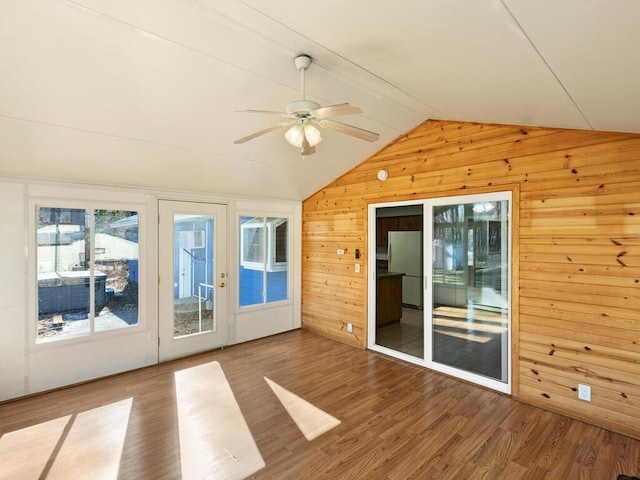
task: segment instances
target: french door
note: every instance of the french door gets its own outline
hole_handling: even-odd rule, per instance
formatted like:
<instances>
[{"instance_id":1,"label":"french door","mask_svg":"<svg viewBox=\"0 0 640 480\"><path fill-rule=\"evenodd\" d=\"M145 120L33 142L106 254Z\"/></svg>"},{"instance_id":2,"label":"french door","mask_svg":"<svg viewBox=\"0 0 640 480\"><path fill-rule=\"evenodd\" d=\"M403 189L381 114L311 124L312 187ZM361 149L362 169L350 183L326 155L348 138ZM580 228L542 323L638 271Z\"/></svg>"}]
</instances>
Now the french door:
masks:
<instances>
[{"instance_id":1,"label":"french door","mask_svg":"<svg viewBox=\"0 0 640 480\"><path fill-rule=\"evenodd\" d=\"M163 361L184 356L222 346L227 344L226 245L226 209L225 205L172 201L159 201L159 360Z\"/></svg>"},{"instance_id":2,"label":"french door","mask_svg":"<svg viewBox=\"0 0 640 480\"><path fill-rule=\"evenodd\" d=\"M370 271L374 273L370 280L369 348L376 350L506 393L510 393L511 337L510 280L511 192L500 193L442 198L419 202L371 205L369 218L373 219L393 212L398 216L422 206L423 221L419 232L413 232L421 240L399 252L401 244L395 237L409 237L409 232L388 232L388 270L379 260L385 257L383 247L369 244L378 254L378 262L370 264ZM399 274L405 279L419 274L424 302L407 304L406 280L402 285L402 294L391 292L389 278ZM383 313L389 310L387 302L403 304L390 321L380 322ZM394 260L401 256L409 258L408 264L421 264L419 271L398 271L402 263ZM370 242L381 243L380 234L370 225Z\"/></svg>"}]
</instances>

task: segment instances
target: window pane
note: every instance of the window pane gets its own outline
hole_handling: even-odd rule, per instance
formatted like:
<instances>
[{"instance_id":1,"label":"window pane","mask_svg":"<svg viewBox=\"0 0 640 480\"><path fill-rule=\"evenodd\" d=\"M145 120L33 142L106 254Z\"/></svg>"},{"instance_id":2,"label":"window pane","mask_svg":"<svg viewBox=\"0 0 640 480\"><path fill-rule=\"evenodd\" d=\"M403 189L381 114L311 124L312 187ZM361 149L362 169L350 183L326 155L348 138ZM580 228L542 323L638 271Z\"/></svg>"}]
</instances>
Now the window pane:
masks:
<instances>
[{"instance_id":1,"label":"window pane","mask_svg":"<svg viewBox=\"0 0 640 480\"><path fill-rule=\"evenodd\" d=\"M95 331L110 330L138 324L139 320L138 285L139 260L138 247L138 216L136 211L108 210L96 210L94 216L95 267L94 273L95 311Z\"/></svg>"},{"instance_id":2,"label":"window pane","mask_svg":"<svg viewBox=\"0 0 640 480\"><path fill-rule=\"evenodd\" d=\"M38 316L37 335L38 339L68 336L90 332L89 316L90 312L90 273L87 261L90 256L90 233L88 227L89 211L82 209L39 207L37 211L37 250L36 254L37 268L37 282Z\"/></svg>"},{"instance_id":3,"label":"window pane","mask_svg":"<svg viewBox=\"0 0 640 480\"><path fill-rule=\"evenodd\" d=\"M265 263L264 218L240 216L241 252L239 280L240 282L239 293L239 306L245 306L264 303L264 271Z\"/></svg>"},{"instance_id":4,"label":"window pane","mask_svg":"<svg viewBox=\"0 0 640 480\"><path fill-rule=\"evenodd\" d=\"M264 222L260 219L245 217L250 219L248 221L243 223L242 232L242 249L243 262L245 263L249 262L260 263L264 263Z\"/></svg>"},{"instance_id":5,"label":"window pane","mask_svg":"<svg viewBox=\"0 0 640 480\"><path fill-rule=\"evenodd\" d=\"M275 259L276 263L286 263L288 260L288 245L287 241L288 235L288 224L285 219L284 222L279 225L275 226Z\"/></svg>"},{"instance_id":6,"label":"window pane","mask_svg":"<svg viewBox=\"0 0 640 480\"><path fill-rule=\"evenodd\" d=\"M267 302L274 302L288 299L288 224L287 219L281 218L268 218L267 223L272 232L270 236L271 242L269 246L271 262L269 262L267 273Z\"/></svg>"}]
</instances>

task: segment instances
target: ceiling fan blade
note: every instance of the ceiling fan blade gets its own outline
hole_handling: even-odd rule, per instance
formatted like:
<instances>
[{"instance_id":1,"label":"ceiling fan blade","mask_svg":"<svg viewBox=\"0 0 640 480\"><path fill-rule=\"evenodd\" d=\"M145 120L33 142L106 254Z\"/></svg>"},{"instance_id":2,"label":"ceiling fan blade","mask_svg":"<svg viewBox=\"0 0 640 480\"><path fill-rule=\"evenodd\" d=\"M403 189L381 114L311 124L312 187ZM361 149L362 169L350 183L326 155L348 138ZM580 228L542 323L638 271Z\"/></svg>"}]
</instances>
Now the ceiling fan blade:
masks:
<instances>
[{"instance_id":1,"label":"ceiling fan blade","mask_svg":"<svg viewBox=\"0 0 640 480\"><path fill-rule=\"evenodd\" d=\"M242 138L235 141L234 140L234 144L241 144L258 137L291 124L296 122L282 122L264 129Z\"/></svg>"},{"instance_id":2,"label":"ceiling fan blade","mask_svg":"<svg viewBox=\"0 0 640 480\"><path fill-rule=\"evenodd\" d=\"M357 114L362 113L361 109L357 107L353 106L348 103L344 103L335 105L323 107L310 111L311 117L322 118L331 117L335 116L353 114Z\"/></svg>"},{"instance_id":3,"label":"ceiling fan blade","mask_svg":"<svg viewBox=\"0 0 640 480\"><path fill-rule=\"evenodd\" d=\"M350 125L326 119L318 120L319 126L335 131L353 136L357 138L371 142L378 140L379 134L372 132Z\"/></svg>"},{"instance_id":4,"label":"ceiling fan blade","mask_svg":"<svg viewBox=\"0 0 640 480\"><path fill-rule=\"evenodd\" d=\"M316 151L314 146L311 146L306 137L306 135L303 129L303 137L302 144L301 153L303 156L307 156L312 154Z\"/></svg>"},{"instance_id":5,"label":"ceiling fan blade","mask_svg":"<svg viewBox=\"0 0 640 480\"><path fill-rule=\"evenodd\" d=\"M291 114L285 112L261 110L249 109L247 110L240 110L236 112L241 113L255 113L264 114L277 115L285 117L292 117Z\"/></svg>"}]
</instances>

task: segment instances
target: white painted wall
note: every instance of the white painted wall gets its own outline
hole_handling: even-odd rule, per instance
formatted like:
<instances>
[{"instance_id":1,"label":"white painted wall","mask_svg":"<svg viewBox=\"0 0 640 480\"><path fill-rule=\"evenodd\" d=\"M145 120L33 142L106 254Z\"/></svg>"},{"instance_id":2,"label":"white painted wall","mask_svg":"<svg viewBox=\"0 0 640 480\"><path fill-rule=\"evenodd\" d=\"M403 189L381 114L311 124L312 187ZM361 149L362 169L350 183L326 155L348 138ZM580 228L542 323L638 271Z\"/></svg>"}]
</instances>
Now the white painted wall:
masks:
<instances>
[{"instance_id":1,"label":"white painted wall","mask_svg":"<svg viewBox=\"0 0 640 480\"><path fill-rule=\"evenodd\" d=\"M157 224L159 199L223 203L228 207L227 224L229 281L235 287L227 289L229 311L229 345L300 327L301 263L301 202L226 197L178 192L154 191L141 189L94 186L0 177L0 308L0 401L157 363L158 359L158 296L157 283L158 233ZM35 344L36 293L35 235L29 236L30 224L34 222L33 204L39 199L56 203L81 199L104 202L115 200L135 204L141 216L140 325L89 337ZM239 256L238 217L242 214L286 215L291 219L290 268L290 300L274 306L256 307L243 311L237 307L237 287Z\"/></svg>"},{"instance_id":2,"label":"white painted wall","mask_svg":"<svg viewBox=\"0 0 640 480\"><path fill-rule=\"evenodd\" d=\"M22 184L0 182L0 332L0 401L25 394L26 364L25 348L26 344L25 310L26 306L26 231L24 227L25 209L24 194L25 188Z\"/></svg>"}]
</instances>

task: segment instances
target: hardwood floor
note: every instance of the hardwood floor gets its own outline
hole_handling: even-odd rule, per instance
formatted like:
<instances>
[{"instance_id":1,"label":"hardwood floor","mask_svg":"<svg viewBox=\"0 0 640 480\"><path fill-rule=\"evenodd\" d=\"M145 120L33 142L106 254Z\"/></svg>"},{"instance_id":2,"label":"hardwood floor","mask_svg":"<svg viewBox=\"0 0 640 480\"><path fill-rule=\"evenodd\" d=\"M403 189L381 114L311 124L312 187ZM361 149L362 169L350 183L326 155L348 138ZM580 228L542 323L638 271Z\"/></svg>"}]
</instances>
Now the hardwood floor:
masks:
<instances>
[{"instance_id":1,"label":"hardwood floor","mask_svg":"<svg viewBox=\"0 0 640 480\"><path fill-rule=\"evenodd\" d=\"M169 479L188 478L322 479L572 479L615 480L618 474L638 475L640 471L640 441L533 407L501 395L379 354L354 348L304 331L295 331L73 387L0 405L0 478L68 478Z\"/></svg>"}]
</instances>

